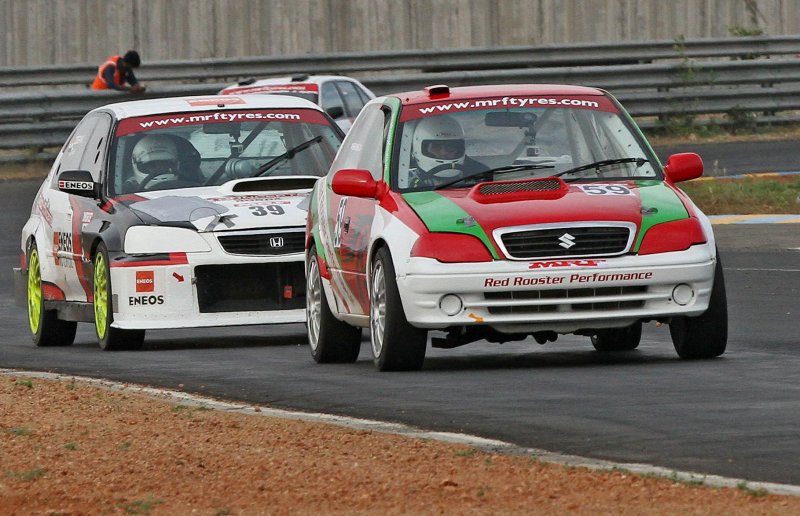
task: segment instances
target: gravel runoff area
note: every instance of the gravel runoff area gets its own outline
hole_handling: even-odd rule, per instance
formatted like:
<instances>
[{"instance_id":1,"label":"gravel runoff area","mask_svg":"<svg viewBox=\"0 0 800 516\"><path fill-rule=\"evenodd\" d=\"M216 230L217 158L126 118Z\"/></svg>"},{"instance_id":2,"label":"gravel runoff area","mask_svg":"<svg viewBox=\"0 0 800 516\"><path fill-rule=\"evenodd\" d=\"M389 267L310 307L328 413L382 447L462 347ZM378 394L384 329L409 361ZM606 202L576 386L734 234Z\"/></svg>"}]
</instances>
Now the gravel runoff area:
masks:
<instances>
[{"instance_id":1,"label":"gravel runoff area","mask_svg":"<svg viewBox=\"0 0 800 516\"><path fill-rule=\"evenodd\" d=\"M164 391L103 381L0 369L0 515L151 514L519 514L800 514L800 488L686 474L634 465L615 467L611 464L515 448L501 443L451 434L426 433L400 425L280 411L192 396L178 391Z\"/></svg>"}]
</instances>

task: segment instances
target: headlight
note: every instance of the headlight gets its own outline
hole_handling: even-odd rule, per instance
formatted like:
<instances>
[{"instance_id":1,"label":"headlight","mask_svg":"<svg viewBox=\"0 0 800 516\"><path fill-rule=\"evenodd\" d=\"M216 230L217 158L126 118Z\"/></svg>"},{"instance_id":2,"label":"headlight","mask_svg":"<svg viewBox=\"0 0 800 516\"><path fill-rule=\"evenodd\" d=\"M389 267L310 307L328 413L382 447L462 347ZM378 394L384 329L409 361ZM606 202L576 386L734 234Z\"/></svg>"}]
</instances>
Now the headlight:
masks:
<instances>
[{"instance_id":1,"label":"headlight","mask_svg":"<svg viewBox=\"0 0 800 516\"><path fill-rule=\"evenodd\" d=\"M187 229L171 227L153 226L133 226L126 231L124 243L124 251L128 254L152 254L186 252L208 252L212 249L197 232Z\"/></svg>"}]
</instances>

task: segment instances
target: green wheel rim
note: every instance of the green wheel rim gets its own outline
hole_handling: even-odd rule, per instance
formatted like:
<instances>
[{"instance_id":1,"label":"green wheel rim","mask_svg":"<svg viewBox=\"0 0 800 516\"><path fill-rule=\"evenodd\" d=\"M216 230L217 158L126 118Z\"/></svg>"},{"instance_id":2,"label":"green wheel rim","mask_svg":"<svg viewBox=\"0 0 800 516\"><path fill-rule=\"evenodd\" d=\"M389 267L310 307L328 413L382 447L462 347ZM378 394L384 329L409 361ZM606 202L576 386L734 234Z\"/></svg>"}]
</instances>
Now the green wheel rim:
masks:
<instances>
[{"instance_id":1,"label":"green wheel rim","mask_svg":"<svg viewBox=\"0 0 800 516\"><path fill-rule=\"evenodd\" d=\"M37 334L41 323L41 314L43 307L40 266L38 252L34 249L31 253L29 262L27 288L29 325L33 334Z\"/></svg>"},{"instance_id":2,"label":"green wheel rim","mask_svg":"<svg viewBox=\"0 0 800 516\"><path fill-rule=\"evenodd\" d=\"M103 254L99 253L95 258L93 288L95 324L97 334L100 339L104 339L107 329L108 307L108 279L107 266Z\"/></svg>"}]
</instances>

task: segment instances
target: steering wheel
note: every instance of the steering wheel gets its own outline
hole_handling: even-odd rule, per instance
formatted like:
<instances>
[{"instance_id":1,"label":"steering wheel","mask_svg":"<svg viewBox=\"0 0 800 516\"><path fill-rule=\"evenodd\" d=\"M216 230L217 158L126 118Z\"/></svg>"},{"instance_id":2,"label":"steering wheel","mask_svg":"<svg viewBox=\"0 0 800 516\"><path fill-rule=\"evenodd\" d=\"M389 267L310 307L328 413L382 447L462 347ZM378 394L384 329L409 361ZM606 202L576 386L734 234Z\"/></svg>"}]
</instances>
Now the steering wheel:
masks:
<instances>
[{"instance_id":1,"label":"steering wheel","mask_svg":"<svg viewBox=\"0 0 800 516\"><path fill-rule=\"evenodd\" d=\"M440 179L448 179L451 177L455 177L458 175L465 175L464 170L459 167L454 167L449 164L441 164L427 171L427 176L436 176ZM454 171L457 172L449 176L438 176L438 174L445 171Z\"/></svg>"},{"instance_id":2,"label":"steering wheel","mask_svg":"<svg viewBox=\"0 0 800 516\"><path fill-rule=\"evenodd\" d=\"M139 187L144 190L146 185L150 183L153 179L159 176L164 176L168 175L173 176L175 175L171 173L167 173L160 171L155 171L157 172L152 172L146 175L144 179L140 182Z\"/></svg>"}]
</instances>

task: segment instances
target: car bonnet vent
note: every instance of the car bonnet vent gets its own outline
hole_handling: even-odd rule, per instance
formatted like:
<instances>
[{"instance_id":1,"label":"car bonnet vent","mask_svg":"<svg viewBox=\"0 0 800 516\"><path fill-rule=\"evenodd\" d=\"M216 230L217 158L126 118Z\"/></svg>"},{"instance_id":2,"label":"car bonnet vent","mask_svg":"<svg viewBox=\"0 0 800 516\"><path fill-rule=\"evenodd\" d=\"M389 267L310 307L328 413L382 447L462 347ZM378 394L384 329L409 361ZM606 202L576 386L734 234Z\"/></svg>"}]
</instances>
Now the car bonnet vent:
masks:
<instances>
[{"instance_id":1,"label":"car bonnet vent","mask_svg":"<svg viewBox=\"0 0 800 516\"><path fill-rule=\"evenodd\" d=\"M312 189L318 178L307 176L303 177L269 178L271 179L240 181L233 185L232 192L250 192L273 191L300 190Z\"/></svg>"},{"instance_id":2,"label":"car bonnet vent","mask_svg":"<svg viewBox=\"0 0 800 516\"><path fill-rule=\"evenodd\" d=\"M524 200L551 200L563 197L568 191L567 185L558 178L551 177L547 178L530 179L511 181L480 183L473 188L469 195L472 199L483 204Z\"/></svg>"},{"instance_id":3,"label":"car bonnet vent","mask_svg":"<svg viewBox=\"0 0 800 516\"><path fill-rule=\"evenodd\" d=\"M530 192L555 191L562 189L563 182L555 178L546 178L544 179L538 179L521 181L507 182L486 183L479 185L479 192L483 195L497 195L523 191Z\"/></svg>"}]
</instances>

